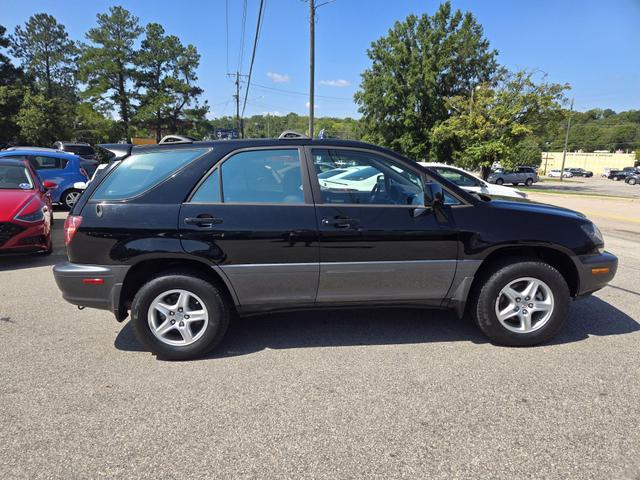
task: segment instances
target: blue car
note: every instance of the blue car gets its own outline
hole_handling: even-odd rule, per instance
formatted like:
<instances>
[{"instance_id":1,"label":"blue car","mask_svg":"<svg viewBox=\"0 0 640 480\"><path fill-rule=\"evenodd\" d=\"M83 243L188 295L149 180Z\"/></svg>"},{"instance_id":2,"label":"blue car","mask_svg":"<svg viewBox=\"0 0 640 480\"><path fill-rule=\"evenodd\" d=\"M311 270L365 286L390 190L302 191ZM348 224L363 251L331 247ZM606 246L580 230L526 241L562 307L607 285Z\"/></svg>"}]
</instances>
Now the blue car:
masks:
<instances>
[{"instance_id":1,"label":"blue car","mask_svg":"<svg viewBox=\"0 0 640 480\"><path fill-rule=\"evenodd\" d=\"M50 190L53 203L59 203L70 209L75 203L82 193L82 189L76 188L75 184L87 182L88 175L85 169L81 167L80 158L73 154L42 149L29 149L23 147L0 152L0 158L12 158L28 161L43 181L48 180L57 184L57 188Z\"/></svg>"}]
</instances>

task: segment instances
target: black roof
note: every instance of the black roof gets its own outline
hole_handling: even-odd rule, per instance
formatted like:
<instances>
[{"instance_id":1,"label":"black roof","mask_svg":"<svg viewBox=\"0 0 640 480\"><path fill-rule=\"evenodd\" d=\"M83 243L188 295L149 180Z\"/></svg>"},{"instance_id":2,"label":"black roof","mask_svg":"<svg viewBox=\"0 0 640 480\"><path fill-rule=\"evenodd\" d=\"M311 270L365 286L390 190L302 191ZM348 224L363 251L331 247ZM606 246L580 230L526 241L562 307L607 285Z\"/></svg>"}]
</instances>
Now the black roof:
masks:
<instances>
[{"instance_id":1,"label":"black roof","mask_svg":"<svg viewBox=\"0 0 640 480\"><path fill-rule=\"evenodd\" d=\"M280 147L293 146L340 147L363 148L372 149L392 154L398 157L397 153L382 147L367 143L353 140L331 139L291 138L278 139L270 138L268 139L240 139L220 140L185 142L134 146L131 153L146 151L180 148L191 148L195 147L204 148L221 148L227 151L243 148L258 147Z\"/></svg>"}]
</instances>

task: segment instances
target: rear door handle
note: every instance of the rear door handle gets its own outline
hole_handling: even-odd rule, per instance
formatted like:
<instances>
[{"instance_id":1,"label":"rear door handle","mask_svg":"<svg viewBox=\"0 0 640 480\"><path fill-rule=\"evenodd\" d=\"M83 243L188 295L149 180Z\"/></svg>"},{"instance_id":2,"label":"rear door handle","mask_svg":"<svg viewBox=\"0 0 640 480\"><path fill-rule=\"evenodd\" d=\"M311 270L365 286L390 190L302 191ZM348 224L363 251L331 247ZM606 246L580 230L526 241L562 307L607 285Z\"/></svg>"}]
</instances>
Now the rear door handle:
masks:
<instances>
[{"instance_id":1,"label":"rear door handle","mask_svg":"<svg viewBox=\"0 0 640 480\"><path fill-rule=\"evenodd\" d=\"M211 215L202 214L195 217L187 217L184 219L184 223L190 225L196 225L202 227L208 227L219 224L223 224L223 219L211 216Z\"/></svg>"},{"instance_id":2,"label":"rear door handle","mask_svg":"<svg viewBox=\"0 0 640 480\"><path fill-rule=\"evenodd\" d=\"M337 228L342 228L344 229L354 227L359 224L359 220L347 217L337 216L332 219L326 218L322 218L322 224L328 226L333 226Z\"/></svg>"}]
</instances>

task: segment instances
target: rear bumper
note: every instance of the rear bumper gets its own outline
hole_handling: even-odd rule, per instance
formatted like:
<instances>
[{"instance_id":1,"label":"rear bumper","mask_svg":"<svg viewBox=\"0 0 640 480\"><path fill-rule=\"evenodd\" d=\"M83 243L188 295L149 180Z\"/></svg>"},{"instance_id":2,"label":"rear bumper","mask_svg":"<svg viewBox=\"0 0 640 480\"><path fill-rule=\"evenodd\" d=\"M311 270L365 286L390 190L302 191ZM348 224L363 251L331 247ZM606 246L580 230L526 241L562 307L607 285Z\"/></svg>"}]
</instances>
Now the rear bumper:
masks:
<instances>
[{"instance_id":1,"label":"rear bumper","mask_svg":"<svg viewBox=\"0 0 640 480\"><path fill-rule=\"evenodd\" d=\"M617 271L618 258L614 255L606 251L602 253L593 255L586 255L578 257L576 264L578 270L579 280L579 290L576 296L579 297L591 294L607 285L614 277Z\"/></svg>"},{"instance_id":2,"label":"rear bumper","mask_svg":"<svg viewBox=\"0 0 640 480\"><path fill-rule=\"evenodd\" d=\"M65 300L75 305L112 311L120 321L127 312L120 312L120 295L124 279L130 266L112 265L108 266L76 264L65 262L54 266L53 271L55 280ZM103 283L85 283L87 279L99 279Z\"/></svg>"}]
</instances>

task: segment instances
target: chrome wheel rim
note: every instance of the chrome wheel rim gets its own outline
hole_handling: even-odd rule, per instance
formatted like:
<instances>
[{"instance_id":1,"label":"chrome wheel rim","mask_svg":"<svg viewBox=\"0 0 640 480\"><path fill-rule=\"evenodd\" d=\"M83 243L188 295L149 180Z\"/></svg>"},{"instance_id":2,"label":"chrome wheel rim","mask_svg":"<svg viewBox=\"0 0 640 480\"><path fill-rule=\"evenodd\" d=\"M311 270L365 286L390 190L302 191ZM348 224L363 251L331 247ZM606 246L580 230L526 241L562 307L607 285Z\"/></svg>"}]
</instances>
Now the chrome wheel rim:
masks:
<instances>
[{"instance_id":1,"label":"chrome wheel rim","mask_svg":"<svg viewBox=\"0 0 640 480\"><path fill-rule=\"evenodd\" d=\"M497 318L501 325L510 331L517 333L529 333L540 329L547 323L553 314L554 306L554 299L553 294L549 286L539 279L531 277L522 277L508 283L498 294L495 304L495 311Z\"/></svg>"},{"instance_id":2,"label":"chrome wheel rim","mask_svg":"<svg viewBox=\"0 0 640 480\"><path fill-rule=\"evenodd\" d=\"M81 194L78 192L69 192L65 197L65 203L70 206L73 206L77 201Z\"/></svg>"},{"instance_id":3,"label":"chrome wheel rim","mask_svg":"<svg viewBox=\"0 0 640 480\"><path fill-rule=\"evenodd\" d=\"M193 293L182 289L174 289L163 292L152 301L148 310L148 325L154 336L163 343L174 346L186 346L194 343L200 339L205 332L209 321L208 313L205 305L199 297Z\"/></svg>"}]
</instances>

